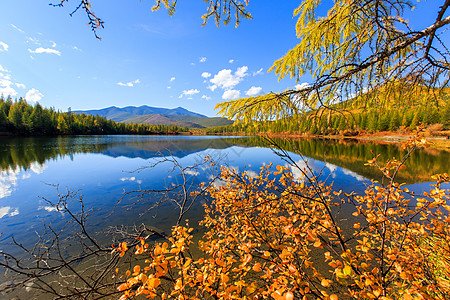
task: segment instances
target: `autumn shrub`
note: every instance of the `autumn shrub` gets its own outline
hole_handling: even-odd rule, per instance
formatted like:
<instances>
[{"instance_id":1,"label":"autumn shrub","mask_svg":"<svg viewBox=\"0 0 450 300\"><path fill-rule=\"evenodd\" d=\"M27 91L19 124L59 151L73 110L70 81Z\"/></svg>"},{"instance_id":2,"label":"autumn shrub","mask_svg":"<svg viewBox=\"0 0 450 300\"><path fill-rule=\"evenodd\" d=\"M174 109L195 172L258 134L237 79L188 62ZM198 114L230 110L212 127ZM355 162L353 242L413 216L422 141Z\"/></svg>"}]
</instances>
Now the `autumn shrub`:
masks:
<instances>
[{"instance_id":1,"label":"autumn shrub","mask_svg":"<svg viewBox=\"0 0 450 300\"><path fill-rule=\"evenodd\" d=\"M144 240L132 251L122 244L115 250L123 253L133 251L146 261L123 274L123 283L117 288L123 292L121 300L141 295L151 298L174 299L334 299L342 298L369 299L450 299L449 272L450 229L449 204L450 191L440 186L450 181L448 174L436 175L430 191L421 195L416 195L401 184L395 183L396 173L402 169L405 159L399 160L393 159L379 167L376 157L367 163L378 167L389 180L388 185L371 181L363 195L343 193L320 181L305 169L301 169L303 177L294 177L288 167L278 166L273 171L271 165L262 167L258 176L252 177L223 167L219 183L207 189L211 201L205 205L205 215L200 224L206 228L206 232L196 246L190 225L174 227L170 239L150 245ZM423 141L415 138L406 144L410 151ZM192 254L198 246L200 254Z\"/></svg>"}]
</instances>

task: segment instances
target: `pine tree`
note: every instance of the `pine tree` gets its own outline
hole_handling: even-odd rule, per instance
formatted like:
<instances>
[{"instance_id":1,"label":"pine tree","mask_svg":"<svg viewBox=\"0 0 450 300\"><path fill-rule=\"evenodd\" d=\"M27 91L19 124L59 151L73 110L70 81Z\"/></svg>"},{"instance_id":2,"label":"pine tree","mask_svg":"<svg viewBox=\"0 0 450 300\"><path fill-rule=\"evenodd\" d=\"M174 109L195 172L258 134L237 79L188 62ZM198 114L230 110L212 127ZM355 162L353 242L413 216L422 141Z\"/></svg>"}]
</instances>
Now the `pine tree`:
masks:
<instances>
[{"instance_id":1,"label":"pine tree","mask_svg":"<svg viewBox=\"0 0 450 300\"><path fill-rule=\"evenodd\" d=\"M399 128L400 124L401 121L397 109L394 113L391 114L390 123L389 121L389 126L388 130L391 131L395 131Z\"/></svg>"},{"instance_id":2,"label":"pine tree","mask_svg":"<svg viewBox=\"0 0 450 300\"><path fill-rule=\"evenodd\" d=\"M377 127L377 131L385 131L389 129L390 116L389 112L386 112L382 114L378 119Z\"/></svg>"},{"instance_id":3,"label":"pine tree","mask_svg":"<svg viewBox=\"0 0 450 300\"><path fill-rule=\"evenodd\" d=\"M11 124L16 132L21 132L23 129L23 116L22 111L18 103L14 103L10 108L8 116L8 119Z\"/></svg>"},{"instance_id":4,"label":"pine tree","mask_svg":"<svg viewBox=\"0 0 450 300\"><path fill-rule=\"evenodd\" d=\"M367 124L367 129L372 133L377 131L378 117L378 115L373 111L369 114Z\"/></svg>"},{"instance_id":5,"label":"pine tree","mask_svg":"<svg viewBox=\"0 0 450 300\"><path fill-rule=\"evenodd\" d=\"M417 110L414 114L414 116L409 127L410 130L415 130L420 123L419 117L419 113Z\"/></svg>"}]
</instances>

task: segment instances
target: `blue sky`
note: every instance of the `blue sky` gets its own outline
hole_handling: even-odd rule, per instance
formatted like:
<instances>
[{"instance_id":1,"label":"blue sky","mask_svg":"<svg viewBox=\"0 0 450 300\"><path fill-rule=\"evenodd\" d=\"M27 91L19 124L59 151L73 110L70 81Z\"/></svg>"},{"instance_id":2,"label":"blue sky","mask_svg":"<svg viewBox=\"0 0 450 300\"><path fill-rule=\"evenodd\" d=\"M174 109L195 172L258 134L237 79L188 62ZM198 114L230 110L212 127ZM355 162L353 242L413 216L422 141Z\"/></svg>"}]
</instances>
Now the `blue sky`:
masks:
<instances>
[{"instance_id":1,"label":"blue sky","mask_svg":"<svg viewBox=\"0 0 450 300\"><path fill-rule=\"evenodd\" d=\"M216 103L229 99L283 90L311 80L307 76L298 82L292 79L279 80L273 72L267 73L273 62L282 56L297 43L292 13L301 1L250 1L249 11L253 14L253 20L243 21L237 29L232 24L217 28L212 20L205 26L201 26L201 17L206 8L203 1L178 1L177 13L170 18L164 10L152 13L153 0L129 0L125 1L93 0L94 12L105 21L105 29L98 31L103 40L97 41L87 25L87 19L82 10L70 18L69 13L75 8L76 0L69 1L63 9L48 6L49 0L15 0L2 2L0 13L0 93L26 97L29 102L39 101L41 105L63 110L96 109L111 106L146 105L171 108L180 106L211 117L215 115L214 107ZM424 12L434 18L437 5L429 5L424 7ZM442 1L428 1L438 5ZM420 26L424 17L416 22Z\"/></svg>"}]
</instances>

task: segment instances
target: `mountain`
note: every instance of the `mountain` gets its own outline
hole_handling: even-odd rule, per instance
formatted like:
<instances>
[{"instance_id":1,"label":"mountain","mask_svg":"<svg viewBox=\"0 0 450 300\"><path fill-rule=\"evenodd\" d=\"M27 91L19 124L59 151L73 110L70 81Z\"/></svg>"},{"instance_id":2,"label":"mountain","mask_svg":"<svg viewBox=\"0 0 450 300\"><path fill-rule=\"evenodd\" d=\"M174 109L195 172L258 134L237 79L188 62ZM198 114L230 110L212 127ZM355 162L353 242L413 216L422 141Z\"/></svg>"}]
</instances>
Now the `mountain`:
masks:
<instances>
[{"instance_id":1,"label":"mountain","mask_svg":"<svg viewBox=\"0 0 450 300\"><path fill-rule=\"evenodd\" d=\"M133 106L129 106L120 108L113 106L106 108L97 110L73 111L74 113L92 115L98 115L119 122L139 116L153 114L157 114L171 116L177 116L181 115L185 116L202 117L206 117L206 116L187 110L181 107L179 107L172 109L152 107L144 105L137 107Z\"/></svg>"},{"instance_id":2,"label":"mountain","mask_svg":"<svg viewBox=\"0 0 450 300\"><path fill-rule=\"evenodd\" d=\"M199 128L203 128L204 126L195 123L177 120L176 119L172 119L173 116L158 114L147 114L149 115L145 115L134 117L123 121L121 122L128 123L146 124L161 125L177 125L182 127ZM199 117L190 117L193 118L201 118ZM209 119L206 117L202 117L202 119L204 118Z\"/></svg>"},{"instance_id":3,"label":"mountain","mask_svg":"<svg viewBox=\"0 0 450 300\"><path fill-rule=\"evenodd\" d=\"M73 113L92 115L99 115L114 121L128 123L163 125L175 125L192 128L203 128L220 126L232 124L233 122L224 118L216 117L210 118L198 113L193 112L181 107L179 107L172 109L153 107L144 105L139 107L129 106L123 108L119 108L114 106L97 110L73 111Z\"/></svg>"}]
</instances>

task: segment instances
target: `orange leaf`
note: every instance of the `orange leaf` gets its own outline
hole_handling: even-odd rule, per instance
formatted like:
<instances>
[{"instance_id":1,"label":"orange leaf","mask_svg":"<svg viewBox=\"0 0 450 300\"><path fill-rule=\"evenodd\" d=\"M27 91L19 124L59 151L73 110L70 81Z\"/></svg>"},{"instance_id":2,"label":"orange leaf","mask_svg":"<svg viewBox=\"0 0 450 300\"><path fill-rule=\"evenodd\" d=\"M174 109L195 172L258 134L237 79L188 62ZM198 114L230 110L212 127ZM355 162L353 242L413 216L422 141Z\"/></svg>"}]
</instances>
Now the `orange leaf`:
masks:
<instances>
[{"instance_id":1,"label":"orange leaf","mask_svg":"<svg viewBox=\"0 0 450 300\"><path fill-rule=\"evenodd\" d=\"M285 295L285 299L288 300L293 300L294 298L294 296L292 292L288 291Z\"/></svg>"},{"instance_id":2,"label":"orange leaf","mask_svg":"<svg viewBox=\"0 0 450 300\"><path fill-rule=\"evenodd\" d=\"M117 289L119 291L123 291L128 289L129 288L127 283L124 283L120 285Z\"/></svg>"},{"instance_id":3,"label":"orange leaf","mask_svg":"<svg viewBox=\"0 0 450 300\"><path fill-rule=\"evenodd\" d=\"M133 276L137 276L135 275L139 274L140 270L140 266L138 265L136 265L133 269L134 273L133 271Z\"/></svg>"},{"instance_id":4,"label":"orange leaf","mask_svg":"<svg viewBox=\"0 0 450 300\"><path fill-rule=\"evenodd\" d=\"M255 263L254 267L253 265L253 270L256 272L260 272L261 270L261 264L259 263Z\"/></svg>"}]
</instances>

